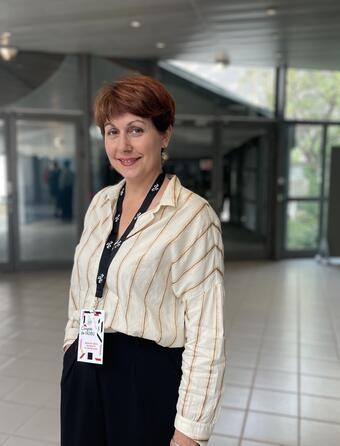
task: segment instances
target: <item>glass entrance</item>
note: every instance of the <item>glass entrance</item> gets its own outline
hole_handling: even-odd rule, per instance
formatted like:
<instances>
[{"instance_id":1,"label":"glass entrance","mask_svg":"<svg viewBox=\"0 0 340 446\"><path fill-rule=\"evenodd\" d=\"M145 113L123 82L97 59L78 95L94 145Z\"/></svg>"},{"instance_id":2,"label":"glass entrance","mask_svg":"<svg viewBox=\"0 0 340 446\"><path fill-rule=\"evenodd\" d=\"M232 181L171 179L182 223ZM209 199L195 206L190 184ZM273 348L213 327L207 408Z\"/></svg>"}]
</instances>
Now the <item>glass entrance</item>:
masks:
<instances>
[{"instance_id":1,"label":"glass entrance","mask_svg":"<svg viewBox=\"0 0 340 446\"><path fill-rule=\"evenodd\" d=\"M17 124L17 204L19 240L19 262L46 261L54 262L67 261L72 259L77 236L77 223L76 188L77 184L76 167L76 125L71 122L18 119Z\"/></svg>"},{"instance_id":2,"label":"glass entrance","mask_svg":"<svg viewBox=\"0 0 340 446\"><path fill-rule=\"evenodd\" d=\"M238 259L245 258L270 258L272 245L272 207L272 198L271 194L273 181L272 171L273 157L272 135L274 128L272 124L250 123L233 123L224 125L222 135L222 139L224 159L224 203L221 215L226 257Z\"/></svg>"},{"instance_id":3,"label":"glass entrance","mask_svg":"<svg viewBox=\"0 0 340 446\"><path fill-rule=\"evenodd\" d=\"M315 251L319 243L319 232L320 208L322 184L322 162L323 128L321 125L302 124L292 124L287 127L289 154L288 184L286 202L286 216L285 251Z\"/></svg>"}]
</instances>

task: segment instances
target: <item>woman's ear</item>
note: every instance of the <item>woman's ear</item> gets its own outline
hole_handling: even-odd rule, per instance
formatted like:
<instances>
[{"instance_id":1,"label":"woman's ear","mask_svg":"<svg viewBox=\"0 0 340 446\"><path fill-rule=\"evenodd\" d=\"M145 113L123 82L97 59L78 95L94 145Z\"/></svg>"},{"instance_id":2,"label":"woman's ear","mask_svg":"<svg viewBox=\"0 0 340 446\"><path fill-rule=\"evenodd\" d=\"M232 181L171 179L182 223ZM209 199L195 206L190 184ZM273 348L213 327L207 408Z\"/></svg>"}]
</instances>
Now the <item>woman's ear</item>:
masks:
<instances>
[{"instance_id":1,"label":"woman's ear","mask_svg":"<svg viewBox=\"0 0 340 446\"><path fill-rule=\"evenodd\" d=\"M173 129L174 128L170 125L164 133L163 136L162 141L162 145L163 147L167 147L171 138Z\"/></svg>"}]
</instances>

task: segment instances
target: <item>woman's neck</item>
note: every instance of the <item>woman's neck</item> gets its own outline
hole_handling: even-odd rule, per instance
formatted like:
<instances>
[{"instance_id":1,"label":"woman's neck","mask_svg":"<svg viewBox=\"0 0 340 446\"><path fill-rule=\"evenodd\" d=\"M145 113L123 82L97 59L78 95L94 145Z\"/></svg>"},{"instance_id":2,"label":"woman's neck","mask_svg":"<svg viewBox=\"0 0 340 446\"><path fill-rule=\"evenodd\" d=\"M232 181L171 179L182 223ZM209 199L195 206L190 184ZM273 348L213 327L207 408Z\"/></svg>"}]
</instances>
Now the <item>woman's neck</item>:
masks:
<instances>
[{"instance_id":1,"label":"woman's neck","mask_svg":"<svg viewBox=\"0 0 340 446\"><path fill-rule=\"evenodd\" d=\"M150 189L153 183L161 172L161 168L159 171L151 173L146 177L143 178L143 180L138 179L134 180L132 179L126 178L125 187L125 198L129 201L139 200L144 198Z\"/></svg>"}]
</instances>

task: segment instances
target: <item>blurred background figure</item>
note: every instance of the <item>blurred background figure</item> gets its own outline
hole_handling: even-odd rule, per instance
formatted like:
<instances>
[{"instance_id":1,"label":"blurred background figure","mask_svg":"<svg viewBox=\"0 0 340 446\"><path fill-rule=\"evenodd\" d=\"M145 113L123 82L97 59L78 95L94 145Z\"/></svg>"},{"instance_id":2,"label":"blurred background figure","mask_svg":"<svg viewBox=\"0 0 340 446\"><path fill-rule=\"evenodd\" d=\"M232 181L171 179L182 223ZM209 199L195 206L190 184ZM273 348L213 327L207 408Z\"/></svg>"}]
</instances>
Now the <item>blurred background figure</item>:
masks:
<instances>
[{"instance_id":1,"label":"blurred background figure","mask_svg":"<svg viewBox=\"0 0 340 446\"><path fill-rule=\"evenodd\" d=\"M72 220L73 212L73 196L74 174L71 168L71 164L69 160L65 160L62 168L60 174L59 188L60 200L59 200L61 211L61 217L63 221L68 221Z\"/></svg>"},{"instance_id":2,"label":"blurred background figure","mask_svg":"<svg viewBox=\"0 0 340 446\"><path fill-rule=\"evenodd\" d=\"M49 189L50 194L53 199L55 203L55 207L54 214L55 217L61 217L61 207L60 184L60 176L61 170L57 161L55 159L51 165L47 173L47 178Z\"/></svg>"}]
</instances>

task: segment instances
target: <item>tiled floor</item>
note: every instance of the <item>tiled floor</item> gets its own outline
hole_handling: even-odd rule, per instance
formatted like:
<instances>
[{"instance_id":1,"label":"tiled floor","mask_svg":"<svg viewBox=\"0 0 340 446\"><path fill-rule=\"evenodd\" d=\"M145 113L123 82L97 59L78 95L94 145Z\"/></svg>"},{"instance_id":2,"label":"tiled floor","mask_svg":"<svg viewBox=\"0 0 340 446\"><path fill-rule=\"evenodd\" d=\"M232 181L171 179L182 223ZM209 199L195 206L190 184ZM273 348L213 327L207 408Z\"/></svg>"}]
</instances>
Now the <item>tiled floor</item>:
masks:
<instances>
[{"instance_id":1,"label":"tiled floor","mask_svg":"<svg viewBox=\"0 0 340 446\"><path fill-rule=\"evenodd\" d=\"M340 355L339 351L340 333L340 268L320 266L313 261L296 260L277 263L260 262L228 264L226 268L226 282L227 296L226 309L228 365L220 415L209 446L331 446L340 445ZM40 446L57 445L59 436L59 382L62 358L61 347L66 314L67 292L69 273L59 272L36 272L0 275L0 419L0 446Z\"/></svg>"}]
</instances>

